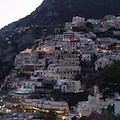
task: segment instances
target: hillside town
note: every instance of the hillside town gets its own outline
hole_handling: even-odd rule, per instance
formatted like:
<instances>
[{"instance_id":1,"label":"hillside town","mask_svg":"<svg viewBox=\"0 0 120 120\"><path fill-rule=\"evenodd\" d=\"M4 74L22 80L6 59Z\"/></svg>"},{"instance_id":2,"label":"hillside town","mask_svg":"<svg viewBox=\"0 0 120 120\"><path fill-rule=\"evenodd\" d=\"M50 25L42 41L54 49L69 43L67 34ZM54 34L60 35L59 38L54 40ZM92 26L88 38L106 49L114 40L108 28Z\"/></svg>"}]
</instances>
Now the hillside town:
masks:
<instances>
[{"instance_id":1,"label":"hillside town","mask_svg":"<svg viewBox=\"0 0 120 120\"><path fill-rule=\"evenodd\" d=\"M110 106L114 107L114 111L115 115L120 114L120 99L118 95L114 97L103 100L102 95L96 82L101 71L105 66L110 65L116 61L120 61L120 16L107 15L102 19L86 19L82 17L77 16L73 17L71 22L65 22L64 28L58 27L55 28L53 33L46 37L44 36L39 39L36 39L35 43L32 48L28 48L20 52L15 58L14 63L14 67L9 75L5 77L4 82L1 86L1 93L0 100L1 98L0 107L0 111L4 113L9 113L13 114L20 110L24 113L27 111L33 111L32 115L39 112L43 114L47 113L51 110L54 110L60 120L72 120L73 117L75 117L79 120L83 116L87 117L94 111L101 113L102 109L106 109ZM29 29L29 27L23 27L15 29L19 34L26 29ZM6 41L10 44L13 43L7 37Z\"/></svg>"}]
</instances>

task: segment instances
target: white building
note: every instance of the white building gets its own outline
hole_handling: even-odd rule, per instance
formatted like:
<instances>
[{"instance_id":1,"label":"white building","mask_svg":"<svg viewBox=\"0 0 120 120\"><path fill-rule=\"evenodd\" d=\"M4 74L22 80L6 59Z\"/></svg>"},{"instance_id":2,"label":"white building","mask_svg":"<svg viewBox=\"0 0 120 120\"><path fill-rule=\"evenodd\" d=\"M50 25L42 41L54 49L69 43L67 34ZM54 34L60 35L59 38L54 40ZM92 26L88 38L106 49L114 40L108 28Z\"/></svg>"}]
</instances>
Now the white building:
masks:
<instances>
[{"instance_id":1,"label":"white building","mask_svg":"<svg viewBox=\"0 0 120 120\"><path fill-rule=\"evenodd\" d=\"M45 76L45 80L50 81L55 81L59 79L60 79L60 75L56 73L47 73Z\"/></svg>"},{"instance_id":2,"label":"white building","mask_svg":"<svg viewBox=\"0 0 120 120\"><path fill-rule=\"evenodd\" d=\"M95 111L99 113L101 112L101 109L106 108L110 105L112 105L114 100L112 99L107 98L105 101L101 99L102 97L102 95L101 95L97 86L94 86L94 96L89 95L88 97L88 101L86 101L78 102L77 112L78 112L80 116L89 116L93 110L94 111Z\"/></svg>"},{"instance_id":3,"label":"white building","mask_svg":"<svg viewBox=\"0 0 120 120\"><path fill-rule=\"evenodd\" d=\"M103 68L107 65L112 64L112 61L106 58L106 57L102 57L100 58L96 61L95 62L95 71L99 71L97 70Z\"/></svg>"},{"instance_id":4,"label":"white building","mask_svg":"<svg viewBox=\"0 0 120 120\"><path fill-rule=\"evenodd\" d=\"M31 76L31 80L37 80L42 78L44 78L45 80L47 80L47 81L57 80L57 79L60 79L60 75L56 73L56 70L54 70L54 68L50 68L51 65L53 67L52 65L54 64L51 64L49 67L48 70L36 70L36 71L34 71L34 74ZM49 68L50 68L50 69ZM55 68L56 69L56 68Z\"/></svg>"},{"instance_id":5,"label":"white building","mask_svg":"<svg viewBox=\"0 0 120 120\"><path fill-rule=\"evenodd\" d=\"M83 92L83 90L81 90L81 83L78 79L78 81L74 80L69 80L71 79L67 80L69 79L63 80L59 80L61 79L57 80L57 84L55 86L54 84L54 89L58 89L62 91L60 92L67 92L65 93L70 92L76 93Z\"/></svg>"},{"instance_id":6,"label":"white building","mask_svg":"<svg viewBox=\"0 0 120 120\"><path fill-rule=\"evenodd\" d=\"M75 16L74 18L73 16L72 23L73 24L81 22L85 22L85 18L83 17Z\"/></svg>"},{"instance_id":7,"label":"white building","mask_svg":"<svg viewBox=\"0 0 120 120\"><path fill-rule=\"evenodd\" d=\"M114 111L115 115L120 114L120 98L117 98L114 102Z\"/></svg>"},{"instance_id":8,"label":"white building","mask_svg":"<svg viewBox=\"0 0 120 120\"><path fill-rule=\"evenodd\" d=\"M58 111L68 112L69 111L69 107L67 102L63 101L53 101L49 100L37 99L25 99L22 101L22 105L25 106L34 107L39 108L45 110L50 110L50 109Z\"/></svg>"},{"instance_id":9,"label":"white building","mask_svg":"<svg viewBox=\"0 0 120 120\"><path fill-rule=\"evenodd\" d=\"M101 44L101 47L105 48L103 47L108 48L108 46L114 43L117 43L119 41L116 39L111 38L107 37L103 37L105 38L97 38L97 42L100 46Z\"/></svg>"},{"instance_id":10,"label":"white building","mask_svg":"<svg viewBox=\"0 0 120 120\"><path fill-rule=\"evenodd\" d=\"M70 31L64 32L62 38L63 36L62 40L66 42L74 41L74 32L72 30L68 30Z\"/></svg>"},{"instance_id":11,"label":"white building","mask_svg":"<svg viewBox=\"0 0 120 120\"><path fill-rule=\"evenodd\" d=\"M77 48L79 48L81 46L79 41L70 42L66 42L62 41L63 42L58 42L57 45L61 45L64 50L66 51L70 51L77 50Z\"/></svg>"},{"instance_id":12,"label":"white building","mask_svg":"<svg viewBox=\"0 0 120 120\"><path fill-rule=\"evenodd\" d=\"M76 74L80 74L81 72L81 67L77 65L58 65L57 68L56 74L57 72L60 76L60 79L74 79Z\"/></svg>"},{"instance_id":13,"label":"white building","mask_svg":"<svg viewBox=\"0 0 120 120\"><path fill-rule=\"evenodd\" d=\"M38 52L36 51L32 51L32 49L27 49L25 50L21 52L19 52L21 53L17 55L15 59L15 65L20 64L26 64L37 63L38 56Z\"/></svg>"},{"instance_id":14,"label":"white building","mask_svg":"<svg viewBox=\"0 0 120 120\"><path fill-rule=\"evenodd\" d=\"M90 102L88 101L81 101L83 102L78 102L77 112L78 112L81 117L84 116L88 116L90 113Z\"/></svg>"},{"instance_id":15,"label":"white building","mask_svg":"<svg viewBox=\"0 0 120 120\"><path fill-rule=\"evenodd\" d=\"M52 73L56 73L57 68L55 67L58 65L54 64L49 64L47 70L48 68L48 72Z\"/></svg>"},{"instance_id":16,"label":"white building","mask_svg":"<svg viewBox=\"0 0 120 120\"><path fill-rule=\"evenodd\" d=\"M33 80L26 80L22 81L20 89L20 92L25 93L29 93L35 91L36 86L37 87L41 87L42 86L42 82L41 81Z\"/></svg>"},{"instance_id":17,"label":"white building","mask_svg":"<svg viewBox=\"0 0 120 120\"><path fill-rule=\"evenodd\" d=\"M60 41L62 40L63 36L63 34L56 34L55 36L55 40Z\"/></svg>"},{"instance_id":18,"label":"white building","mask_svg":"<svg viewBox=\"0 0 120 120\"><path fill-rule=\"evenodd\" d=\"M82 53L82 59L81 57L82 61L91 61L91 54L89 53Z\"/></svg>"},{"instance_id":19,"label":"white building","mask_svg":"<svg viewBox=\"0 0 120 120\"><path fill-rule=\"evenodd\" d=\"M44 58L42 59L38 59L38 61L37 61L41 68L44 68L46 64L46 59Z\"/></svg>"}]
</instances>

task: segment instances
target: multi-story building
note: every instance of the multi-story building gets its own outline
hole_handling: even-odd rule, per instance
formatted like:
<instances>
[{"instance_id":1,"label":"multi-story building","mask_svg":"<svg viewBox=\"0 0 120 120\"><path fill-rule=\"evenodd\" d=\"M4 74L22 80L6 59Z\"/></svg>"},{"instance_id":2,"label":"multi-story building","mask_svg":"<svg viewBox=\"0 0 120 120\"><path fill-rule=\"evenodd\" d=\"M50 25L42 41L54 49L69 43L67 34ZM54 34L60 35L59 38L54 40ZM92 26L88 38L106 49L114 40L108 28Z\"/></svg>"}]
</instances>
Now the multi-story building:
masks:
<instances>
[{"instance_id":1,"label":"multi-story building","mask_svg":"<svg viewBox=\"0 0 120 120\"><path fill-rule=\"evenodd\" d=\"M21 53L17 55L15 59L15 65L20 64L33 64L37 63L37 60L39 55L37 51L32 51L32 49L27 49L25 50L21 52L19 52Z\"/></svg>"},{"instance_id":2,"label":"multi-story building","mask_svg":"<svg viewBox=\"0 0 120 120\"><path fill-rule=\"evenodd\" d=\"M56 111L69 112L69 107L67 102L63 101L54 101L39 99L26 99L22 100L22 105L25 106L33 107L34 110L34 107L37 108L45 110L50 110L51 109Z\"/></svg>"},{"instance_id":3,"label":"multi-story building","mask_svg":"<svg viewBox=\"0 0 120 120\"><path fill-rule=\"evenodd\" d=\"M54 85L54 89L57 89L61 91L62 92L67 92L65 93L69 92L76 93L83 92L83 90L81 90L81 84L80 80L73 80L69 79L61 80L63 79L59 79L58 78L57 83L58 84Z\"/></svg>"},{"instance_id":4,"label":"multi-story building","mask_svg":"<svg viewBox=\"0 0 120 120\"><path fill-rule=\"evenodd\" d=\"M80 62L79 57L67 57L63 59L61 59L59 64L62 65L80 65Z\"/></svg>"},{"instance_id":5,"label":"multi-story building","mask_svg":"<svg viewBox=\"0 0 120 120\"><path fill-rule=\"evenodd\" d=\"M110 37L107 37L103 38L97 38L97 43L103 48L108 48L108 46L114 43L117 43L119 41L117 39L109 38Z\"/></svg>"},{"instance_id":6,"label":"multi-story building","mask_svg":"<svg viewBox=\"0 0 120 120\"><path fill-rule=\"evenodd\" d=\"M31 77L31 79L36 80L43 78L45 79L43 80L46 80L50 82L51 81L56 80L60 78L60 75L58 74L53 70L52 72L51 68L49 71L49 69L47 70L40 70L34 71L34 73Z\"/></svg>"},{"instance_id":7,"label":"multi-story building","mask_svg":"<svg viewBox=\"0 0 120 120\"><path fill-rule=\"evenodd\" d=\"M36 86L37 87L41 87L42 85L42 81L32 80L25 80L23 81L22 81L20 89L20 92L25 93L29 93L35 91Z\"/></svg>"},{"instance_id":8,"label":"multi-story building","mask_svg":"<svg viewBox=\"0 0 120 120\"><path fill-rule=\"evenodd\" d=\"M40 70L41 68L40 64L24 64L22 65L21 65L20 69L20 73L23 73L32 75L33 74L35 70Z\"/></svg>"},{"instance_id":9,"label":"multi-story building","mask_svg":"<svg viewBox=\"0 0 120 120\"><path fill-rule=\"evenodd\" d=\"M76 26L80 23L84 23L85 22L85 18L83 17L75 16L74 18L73 16L72 23L73 24Z\"/></svg>"},{"instance_id":10,"label":"multi-story building","mask_svg":"<svg viewBox=\"0 0 120 120\"><path fill-rule=\"evenodd\" d=\"M81 46L79 41L73 41L69 42L61 41L63 42L58 42L57 45L61 45L63 50L67 51L71 51L72 53L73 50L77 50L77 49L81 47L79 46Z\"/></svg>"},{"instance_id":11,"label":"multi-story building","mask_svg":"<svg viewBox=\"0 0 120 120\"><path fill-rule=\"evenodd\" d=\"M96 61L95 62L95 71L97 71L101 68L103 68L107 65L112 64L112 61L106 58L106 57L102 57L100 58Z\"/></svg>"},{"instance_id":12,"label":"multi-story building","mask_svg":"<svg viewBox=\"0 0 120 120\"><path fill-rule=\"evenodd\" d=\"M57 72L60 76L60 79L74 79L76 74L80 74L81 72L81 67L77 65L58 65L57 68L56 74Z\"/></svg>"},{"instance_id":13,"label":"multi-story building","mask_svg":"<svg viewBox=\"0 0 120 120\"><path fill-rule=\"evenodd\" d=\"M81 60L84 61L91 61L91 54L89 52L86 52L82 53L82 57Z\"/></svg>"},{"instance_id":14,"label":"multi-story building","mask_svg":"<svg viewBox=\"0 0 120 120\"><path fill-rule=\"evenodd\" d=\"M118 97L114 102L114 111L115 115L116 115L120 114L120 98Z\"/></svg>"}]
</instances>

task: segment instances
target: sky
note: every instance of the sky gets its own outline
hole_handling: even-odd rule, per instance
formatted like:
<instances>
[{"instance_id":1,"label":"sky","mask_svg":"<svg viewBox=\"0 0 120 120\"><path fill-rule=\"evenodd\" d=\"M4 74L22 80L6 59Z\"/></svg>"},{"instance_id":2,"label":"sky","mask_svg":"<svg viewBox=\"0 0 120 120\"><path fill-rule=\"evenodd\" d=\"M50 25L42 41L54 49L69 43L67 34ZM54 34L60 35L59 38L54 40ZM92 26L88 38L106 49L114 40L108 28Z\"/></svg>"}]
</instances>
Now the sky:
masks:
<instances>
[{"instance_id":1,"label":"sky","mask_svg":"<svg viewBox=\"0 0 120 120\"><path fill-rule=\"evenodd\" d=\"M41 4L43 0L0 0L0 29L5 26L8 25L8 24L18 20L21 18L22 18L28 15L37 8Z\"/></svg>"}]
</instances>

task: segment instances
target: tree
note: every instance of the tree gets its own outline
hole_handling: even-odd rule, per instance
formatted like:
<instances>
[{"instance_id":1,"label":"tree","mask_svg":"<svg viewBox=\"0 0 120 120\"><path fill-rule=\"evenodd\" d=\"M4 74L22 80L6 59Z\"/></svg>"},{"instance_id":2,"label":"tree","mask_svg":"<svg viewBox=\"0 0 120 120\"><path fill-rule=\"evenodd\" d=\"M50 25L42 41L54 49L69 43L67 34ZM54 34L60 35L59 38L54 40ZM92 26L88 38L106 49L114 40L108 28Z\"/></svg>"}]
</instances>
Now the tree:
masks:
<instances>
[{"instance_id":1,"label":"tree","mask_svg":"<svg viewBox=\"0 0 120 120\"><path fill-rule=\"evenodd\" d=\"M114 114L110 113L106 111L107 112L105 112L100 115L99 116L97 120L116 120Z\"/></svg>"},{"instance_id":2,"label":"tree","mask_svg":"<svg viewBox=\"0 0 120 120\"><path fill-rule=\"evenodd\" d=\"M106 98L114 96L114 95L117 91L120 95L120 62L114 62L113 64L109 65L106 66L102 71L99 77L97 82L98 84L98 86L100 90L103 94L103 98Z\"/></svg>"},{"instance_id":3,"label":"tree","mask_svg":"<svg viewBox=\"0 0 120 120\"><path fill-rule=\"evenodd\" d=\"M89 30L93 30L94 29L92 23L90 22L88 22L87 21L86 26Z\"/></svg>"},{"instance_id":4,"label":"tree","mask_svg":"<svg viewBox=\"0 0 120 120\"><path fill-rule=\"evenodd\" d=\"M50 110L46 118L44 119L47 120L57 120L57 116L54 110Z\"/></svg>"},{"instance_id":5,"label":"tree","mask_svg":"<svg viewBox=\"0 0 120 120\"><path fill-rule=\"evenodd\" d=\"M82 78L81 74L76 74L75 76L75 80L80 80Z\"/></svg>"},{"instance_id":6,"label":"tree","mask_svg":"<svg viewBox=\"0 0 120 120\"><path fill-rule=\"evenodd\" d=\"M87 117L85 116L83 116L79 119L82 120L87 120Z\"/></svg>"},{"instance_id":7,"label":"tree","mask_svg":"<svg viewBox=\"0 0 120 120\"><path fill-rule=\"evenodd\" d=\"M74 120L80 120L75 116L71 119Z\"/></svg>"}]
</instances>

